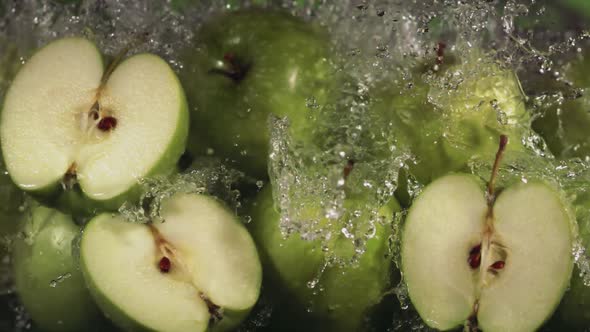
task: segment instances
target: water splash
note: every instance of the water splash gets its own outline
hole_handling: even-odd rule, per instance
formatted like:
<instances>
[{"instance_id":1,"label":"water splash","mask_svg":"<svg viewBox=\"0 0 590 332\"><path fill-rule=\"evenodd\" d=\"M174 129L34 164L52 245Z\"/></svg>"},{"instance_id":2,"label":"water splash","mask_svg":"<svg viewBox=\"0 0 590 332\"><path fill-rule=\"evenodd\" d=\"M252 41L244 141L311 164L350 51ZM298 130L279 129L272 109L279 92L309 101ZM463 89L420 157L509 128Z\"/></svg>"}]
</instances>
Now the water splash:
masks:
<instances>
[{"instance_id":1,"label":"water splash","mask_svg":"<svg viewBox=\"0 0 590 332\"><path fill-rule=\"evenodd\" d=\"M178 174L168 177L159 177L143 179L141 183L143 193L140 198L139 203L135 204L127 202L120 207L119 212L127 221L136 223L163 222L164 220L161 216L162 203L167 199L178 193L183 193L188 194L192 193L213 195L223 200L235 211L241 206L240 199L240 192L232 186L244 177L243 173L228 168L215 160L206 159L201 161L197 161L187 172Z\"/></svg>"}]
</instances>

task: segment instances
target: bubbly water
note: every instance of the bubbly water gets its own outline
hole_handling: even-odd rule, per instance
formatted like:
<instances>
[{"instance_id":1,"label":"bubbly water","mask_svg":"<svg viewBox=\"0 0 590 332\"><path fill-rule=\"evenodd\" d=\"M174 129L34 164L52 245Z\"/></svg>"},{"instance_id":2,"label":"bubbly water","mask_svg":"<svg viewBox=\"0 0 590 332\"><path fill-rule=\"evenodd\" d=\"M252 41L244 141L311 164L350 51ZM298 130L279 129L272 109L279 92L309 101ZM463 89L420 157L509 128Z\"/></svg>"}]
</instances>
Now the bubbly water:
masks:
<instances>
[{"instance_id":1,"label":"bubbly water","mask_svg":"<svg viewBox=\"0 0 590 332\"><path fill-rule=\"evenodd\" d=\"M280 227L285 236L300 235L305 239L322 241L328 264L355 264L364 252L367 240L373 237L376 223L386 222L378 217L378 209L395 196L400 172L416 161L410 150L377 125L370 111L371 99L369 91L379 82L392 77L403 82L408 89L400 93L411 93L416 79L424 79L438 94L428 95L434 105L444 103L444 98L471 76L482 74L476 70L439 78L435 68L421 77L409 70L410 65L426 60L435 60L442 41L454 53L463 55L481 47L493 53L497 65L517 71L527 96L527 107L535 117L579 94L579 88L572 86L569 90L535 91L534 81L541 78L560 82L564 66L581 51L590 33L582 27L573 27L562 33L540 23L555 13L536 1L511 1L501 4L496 1L407 0L323 0L193 1L177 2L153 0L84 0L78 5L49 0L3 1L4 16L0 18L0 99L14 73L35 49L58 37L73 35L83 35L95 41L109 57L130 46L130 54L148 51L161 55L178 71L183 71L183 64L177 56L180 52L196 45L194 33L201 23L212 13L255 5L281 8L325 26L332 34L334 52L340 56L334 70L347 74L348 80L337 88L342 96L337 104L321 105L310 95L308 102L309 111L338 114L325 123L318 122L319 129L331 134L322 146L300 146L289 134L289 119L271 117L270 180L274 187L274 200L281 213ZM138 205L125 204L119 211L130 221L143 223L158 219L161 201L177 192L211 193L226 201L246 223L252 218L242 213L242 200L249 190L257 192L265 183L210 160L201 160L192 170L170 178L143 179L146 192ZM557 161L548 150L543 140L531 130L524 130L521 137L511 137L528 147L524 153L506 156L499 174L499 184L541 177L562 187L564 197L573 202L588 193L590 180L590 164L581 160ZM396 299L398 310L391 316L390 331L424 331L428 330L412 309L404 283L388 291ZM272 303L264 296L240 331L256 331L268 326L273 312ZM590 286L590 257L580 239L572 253L586 283ZM393 221L393 234L390 240L392 257L399 267L401 231L405 215L398 212ZM485 180L490 176L492 157L472 159L469 164L471 171ZM8 306L13 310L16 330L28 330L31 325L24 310L10 297ZM342 235L352 243L354 251L344 255L335 253L328 245L330 238ZM590 228L590 206L574 205L573 213L582 227ZM345 211L344 198L351 194L366 197L366 203L352 211ZM424 185L410 177L405 184L411 196L416 196ZM10 260L1 259L2 285L10 282L9 270ZM461 148L463 140L446 127L448 141ZM498 123L505 124L507 111L490 101L497 113ZM68 279L67 273L46 281L53 286ZM254 185L252 189L233 187L238 179ZM377 152L365 147L367 138L378 148ZM318 275L308 283L313 289L322 275ZM1 289L0 296L13 293L9 286ZM352 170L349 177L344 171L348 166ZM354 163L359 157L366 162ZM2 202L12 200L2 196Z\"/></svg>"}]
</instances>

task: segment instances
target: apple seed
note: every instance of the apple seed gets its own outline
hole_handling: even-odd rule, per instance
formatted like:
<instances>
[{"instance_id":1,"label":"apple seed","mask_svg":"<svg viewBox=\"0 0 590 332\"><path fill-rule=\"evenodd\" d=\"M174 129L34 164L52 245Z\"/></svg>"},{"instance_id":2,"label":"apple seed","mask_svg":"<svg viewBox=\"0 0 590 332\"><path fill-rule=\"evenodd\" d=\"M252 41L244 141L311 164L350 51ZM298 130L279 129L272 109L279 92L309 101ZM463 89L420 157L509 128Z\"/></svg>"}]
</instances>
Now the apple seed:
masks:
<instances>
[{"instance_id":1,"label":"apple seed","mask_svg":"<svg viewBox=\"0 0 590 332\"><path fill-rule=\"evenodd\" d=\"M162 257L158 264L159 268L162 273L167 273L170 271L171 267L171 262L169 258L165 256L163 257Z\"/></svg>"},{"instance_id":2,"label":"apple seed","mask_svg":"<svg viewBox=\"0 0 590 332\"><path fill-rule=\"evenodd\" d=\"M117 125L117 119L111 116L108 116L103 118L98 122L97 126L100 130L104 132L113 130Z\"/></svg>"},{"instance_id":3,"label":"apple seed","mask_svg":"<svg viewBox=\"0 0 590 332\"><path fill-rule=\"evenodd\" d=\"M481 263L481 244L478 245L472 248L469 254L468 261L469 264L472 269L478 269Z\"/></svg>"},{"instance_id":4,"label":"apple seed","mask_svg":"<svg viewBox=\"0 0 590 332\"><path fill-rule=\"evenodd\" d=\"M492 268L496 270L500 270L503 269L505 265L505 261L497 261L491 265L491 269Z\"/></svg>"}]
</instances>

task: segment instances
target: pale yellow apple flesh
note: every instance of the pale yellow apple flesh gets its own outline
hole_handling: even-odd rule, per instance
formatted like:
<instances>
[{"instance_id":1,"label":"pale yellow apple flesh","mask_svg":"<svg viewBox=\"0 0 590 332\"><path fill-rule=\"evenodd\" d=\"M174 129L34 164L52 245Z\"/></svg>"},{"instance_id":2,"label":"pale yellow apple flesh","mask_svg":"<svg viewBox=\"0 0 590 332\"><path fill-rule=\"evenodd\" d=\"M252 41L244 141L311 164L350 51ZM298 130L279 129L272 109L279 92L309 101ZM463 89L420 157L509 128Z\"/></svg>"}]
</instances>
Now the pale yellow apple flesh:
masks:
<instances>
[{"instance_id":1,"label":"pale yellow apple flesh","mask_svg":"<svg viewBox=\"0 0 590 332\"><path fill-rule=\"evenodd\" d=\"M567 287L573 266L572 249L572 219L559 194L547 185L539 182L519 183L509 187L498 195L491 209L488 204L482 184L471 175L449 175L435 181L426 188L411 208L404 227L402 246L402 269L411 300L420 315L429 326L442 330L448 330L464 324L473 324L485 331L534 331L553 313Z\"/></svg>"},{"instance_id":2,"label":"pale yellow apple flesh","mask_svg":"<svg viewBox=\"0 0 590 332\"><path fill-rule=\"evenodd\" d=\"M14 182L22 189L29 191L43 191L67 181L68 175L72 175L85 195L91 199L102 201L124 194L142 178L146 176L165 158L176 158L165 154L172 144L183 144L187 135L186 123L187 111L184 93L175 74L165 61L154 55L144 54L136 55L124 60L106 75L101 55L94 44L83 38L66 38L52 42L40 50L23 66L7 92L1 115L0 133L3 153L7 168ZM115 119L116 123L105 129L105 118ZM178 131L184 131L184 138L176 142Z\"/></svg>"},{"instance_id":3,"label":"pale yellow apple flesh","mask_svg":"<svg viewBox=\"0 0 590 332\"><path fill-rule=\"evenodd\" d=\"M126 222L122 217L104 213L93 219L85 229L81 244L81 258L84 275L101 309L124 329L139 329L163 331L203 331L233 319L232 314L247 312L256 302L259 296L262 272L258 255L254 243L246 229L221 203L208 196L193 194L178 194L165 202L162 208L163 223L149 225ZM170 262L164 271L161 263L164 256ZM235 319L227 328L235 327L240 319Z\"/></svg>"}]
</instances>

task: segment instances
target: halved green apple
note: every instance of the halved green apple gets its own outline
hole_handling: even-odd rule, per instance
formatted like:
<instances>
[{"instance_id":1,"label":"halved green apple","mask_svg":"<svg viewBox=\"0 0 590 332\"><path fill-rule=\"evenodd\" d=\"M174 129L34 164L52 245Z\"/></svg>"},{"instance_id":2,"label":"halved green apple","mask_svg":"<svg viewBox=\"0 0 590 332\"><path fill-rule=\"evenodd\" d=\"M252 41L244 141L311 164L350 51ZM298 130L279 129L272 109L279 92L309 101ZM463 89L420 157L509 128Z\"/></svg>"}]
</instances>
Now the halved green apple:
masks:
<instances>
[{"instance_id":1,"label":"halved green apple","mask_svg":"<svg viewBox=\"0 0 590 332\"><path fill-rule=\"evenodd\" d=\"M21 69L8 90L1 115L0 132L3 155L12 180L22 189L46 200L56 201L67 210L77 209L92 210L97 207L110 210L118 208L123 201L134 198L138 182L141 178L156 174L171 172L184 150L188 133L188 113L185 95L175 74L165 61L155 55L139 54L112 65L105 71L100 53L94 44L83 38L66 38L52 42L37 52Z\"/></svg>"},{"instance_id":2,"label":"halved green apple","mask_svg":"<svg viewBox=\"0 0 590 332\"><path fill-rule=\"evenodd\" d=\"M573 244L572 228L574 223L567 208L558 192L545 183L531 181L510 186L497 195L484 193L482 182L470 175L455 174L446 176L432 182L417 199L410 210L404 227L402 246L402 269L411 300L423 320L431 327L442 330L448 330L464 324L487 331L534 331L553 313L568 286L573 266L572 248Z\"/></svg>"},{"instance_id":3,"label":"halved green apple","mask_svg":"<svg viewBox=\"0 0 590 332\"><path fill-rule=\"evenodd\" d=\"M254 242L245 228L229 210L216 200L208 196L195 194L177 194L163 203L162 214L165 222L156 224L142 224L127 222L121 217L103 213L90 221L83 234L81 245L81 260L84 274L92 294L103 311L117 325L125 330L176 331L225 331L237 326L257 301L260 291L262 270Z\"/></svg>"}]
</instances>

